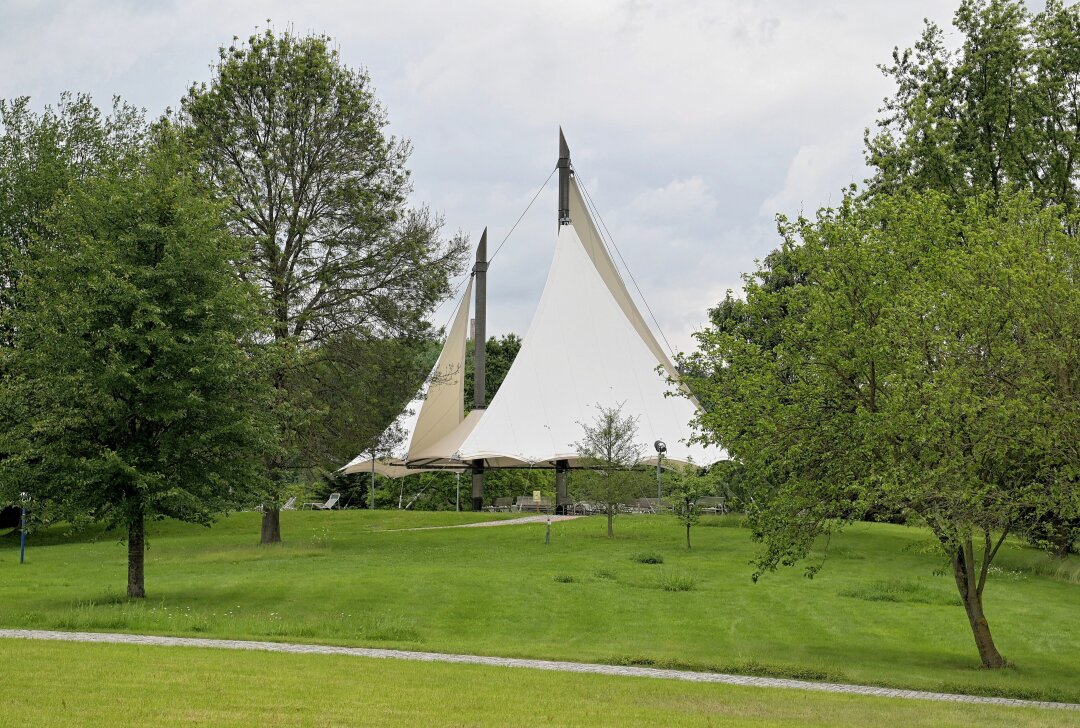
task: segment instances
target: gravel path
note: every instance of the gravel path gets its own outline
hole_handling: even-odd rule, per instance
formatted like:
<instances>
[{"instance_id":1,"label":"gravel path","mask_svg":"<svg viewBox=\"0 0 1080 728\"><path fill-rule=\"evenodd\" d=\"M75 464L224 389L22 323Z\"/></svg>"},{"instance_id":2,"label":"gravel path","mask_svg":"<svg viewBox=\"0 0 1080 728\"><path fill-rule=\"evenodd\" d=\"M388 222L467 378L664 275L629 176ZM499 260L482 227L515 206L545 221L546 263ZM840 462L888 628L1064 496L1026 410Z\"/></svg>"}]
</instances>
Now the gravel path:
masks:
<instances>
[{"instance_id":1,"label":"gravel path","mask_svg":"<svg viewBox=\"0 0 1080 728\"><path fill-rule=\"evenodd\" d=\"M569 662L364 648L265 642L120 634L7 629L0 629L0 638L61 641L211 648L309 654L347 655L360 657L510 667L566 672L667 679L704 683L714 683L769 688L782 688L881 697L1019 707L1032 707L1080 711L1080 704L1035 701L853 685L675 670Z\"/></svg>"},{"instance_id":2,"label":"gravel path","mask_svg":"<svg viewBox=\"0 0 1080 728\"><path fill-rule=\"evenodd\" d=\"M456 528L468 528L515 525L546 522L549 518L552 523L577 519L583 516L571 515L534 515L500 520L484 521L465 524L397 529L388 529L378 532L385 533L390 532L436 530Z\"/></svg>"}]
</instances>

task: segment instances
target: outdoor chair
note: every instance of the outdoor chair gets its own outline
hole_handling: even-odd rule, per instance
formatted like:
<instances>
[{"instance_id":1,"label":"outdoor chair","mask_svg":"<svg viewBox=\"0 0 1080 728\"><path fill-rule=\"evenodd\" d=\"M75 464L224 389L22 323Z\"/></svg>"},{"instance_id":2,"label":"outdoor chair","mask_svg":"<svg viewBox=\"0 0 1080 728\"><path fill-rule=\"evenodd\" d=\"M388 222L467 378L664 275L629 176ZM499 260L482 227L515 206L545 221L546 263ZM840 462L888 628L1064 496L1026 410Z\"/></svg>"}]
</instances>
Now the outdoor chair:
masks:
<instances>
[{"instance_id":1,"label":"outdoor chair","mask_svg":"<svg viewBox=\"0 0 1080 728\"><path fill-rule=\"evenodd\" d=\"M647 502L652 513L659 513L670 512L672 509L668 503L660 499L652 498L642 499Z\"/></svg>"},{"instance_id":2,"label":"outdoor chair","mask_svg":"<svg viewBox=\"0 0 1080 728\"><path fill-rule=\"evenodd\" d=\"M486 509L492 512L509 512L513 510L514 500L512 497L502 497L494 499L494 500L492 505Z\"/></svg>"},{"instance_id":3,"label":"outdoor chair","mask_svg":"<svg viewBox=\"0 0 1080 728\"><path fill-rule=\"evenodd\" d=\"M576 515L591 516L602 512L602 508L594 504L583 501L578 503L574 504L574 511Z\"/></svg>"},{"instance_id":4,"label":"outdoor chair","mask_svg":"<svg viewBox=\"0 0 1080 728\"><path fill-rule=\"evenodd\" d=\"M727 511L724 498L712 496L699 498L696 502L702 513L718 515L726 513Z\"/></svg>"},{"instance_id":5,"label":"outdoor chair","mask_svg":"<svg viewBox=\"0 0 1080 728\"><path fill-rule=\"evenodd\" d=\"M296 510L296 505L297 497L290 497L281 507L280 510ZM261 503L255 507L255 511L260 512L265 512L266 508L264 504Z\"/></svg>"},{"instance_id":6,"label":"outdoor chair","mask_svg":"<svg viewBox=\"0 0 1080 728\"><path fill-rule=\"evenodd\" d=\"M340 499L341 495L340 493L331 493L326 503L315 503L315 502L303 504L302 508L312 509L327 510L333 509Z\"/></svg>"}]
</instances>

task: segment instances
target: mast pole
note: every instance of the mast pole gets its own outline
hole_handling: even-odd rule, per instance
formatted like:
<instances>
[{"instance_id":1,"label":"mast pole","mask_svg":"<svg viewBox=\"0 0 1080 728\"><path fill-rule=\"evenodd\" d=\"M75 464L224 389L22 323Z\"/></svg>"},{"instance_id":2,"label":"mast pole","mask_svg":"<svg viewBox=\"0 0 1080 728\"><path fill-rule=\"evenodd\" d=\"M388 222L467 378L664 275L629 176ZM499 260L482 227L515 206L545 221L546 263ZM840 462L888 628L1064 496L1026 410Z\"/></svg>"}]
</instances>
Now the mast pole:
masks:
<instances>
[{"instance_id":1,"label":"mast pole","mask_svg":"<svg viewBox=\"0 0 1080 728\"><path fill-rule=\"evenodd\" d=\"M570 162L570 152L561 127L559 127L559 156L557 166L559 171L558 180L559 191L558 200L559 207L558 212L558 227L570 223L569 196Z\"/></svg>"},{"instance_id":2,"label":"mast pole","mask_svg":"<svg viewBox=\"0 0 1080 728\"><path fill-rule=\"evenodd\" d=\"M473 269L475 277L474 361L474 396L473 409L486 409L486 273L488 268L487 251L487 228L485 227L477 248L476 261ZM472 460L472 510L477 511L482 510L484 493L484 459Z\"/></svg>"},{"instance_id":3,"label":"mast pole","mask_svg":"<svg viewBox=\"0 0 1080 728\"><path fill-rule=\"evenodd\" d=\"M571 223L569 206L570 154L563 132L560 126L559 133L558 183L559 187L558 198L558 227ZM563 514L567 512L570 501L568 494L568 483L569 461L564 459L556 462L555 476L556 496L556 513Z\"/></svg>"}]
</instances>

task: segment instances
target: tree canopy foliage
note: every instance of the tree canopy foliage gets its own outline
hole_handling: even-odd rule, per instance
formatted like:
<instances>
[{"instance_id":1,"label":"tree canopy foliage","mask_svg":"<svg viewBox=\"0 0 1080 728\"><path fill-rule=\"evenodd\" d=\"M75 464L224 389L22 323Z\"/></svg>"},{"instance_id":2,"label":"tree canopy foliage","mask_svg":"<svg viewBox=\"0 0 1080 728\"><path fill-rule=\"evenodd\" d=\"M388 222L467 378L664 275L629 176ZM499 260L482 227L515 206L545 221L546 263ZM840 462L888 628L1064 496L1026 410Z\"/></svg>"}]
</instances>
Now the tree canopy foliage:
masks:
<instances>
[{"instance_id":1,"label":"tree canopy foliage","mask_svg":"<svg viewBox=\"0 0 1080 728\"><path fill-rule=\"evenodd\" d=\"M19 345L8 353L1 403L6 444L1 476L10 489L21 485L69 520L102 519L126 529L129 555L128 596L145 597L143 566L146 520L166 516L205 525L234 502L233 489L258 481L267 432L261 414L266 405L253 334L260 329L257 291L237 278L234 265L241 251L224 226L221 211L198 173L196 162L168 124L159 124L146 144L97 166L93 175L72 182L43 219L42 232L30 239L13 321Z\"/></svg>"},{"instance_id":2,"label":"tree canopy foliage","mask_svg":"<svg viewBox=\"0 0 1080 728\"><path fill-rule=\"evenodd\" d=\"M490 337L486 343L485 354L485 402L490 403L501 385L521 348L522 340L517 334L511 332L500 337ZM474 342L470 339L467 346L465 372L466 410L470 410L472 403L471 395L474 385Z\"/></svg>"},{"instance_id":3,"label":"tree canopy foliage","mask_svg":"<svg viewBox=\"0 0 1080 728\"><path fill-rule=\"evenodd\" d=\"M763 546L755 575L806 558L817 539L845 523L880 509L927 524L939 542L967 612L983 665L1005 665L991 636L982 596L996 551L1008 535L1046 525L1080 523L1080 346L1080 250L1077 235L1075 156L1079 145L1080 11L1052 1L1036 16L1018 1L965 0L954 18L963 43L951 52L940 29L930 24L914 50L895 52L893 65L882 69L898 83L875 135L866 134L867 159L877 170L865 189L849 189L841 206L792 221L779 217L781 244L745 281L743 299L729 296L710 312L711 325L698 335L700 352L682 360L692 387L707 409L699 420L703 434L732 453L752 501L751 523Z\"/></svg>"},{"instance_id":4,"label":"tree canopy foliage","mask_svg":"<svg viewBox=\"0 0 1080 728\"><path fill-rule=\"evenodd\" d=\"M365 441L346 442L341 433L377 432L385 428L424 375L410 367L399 369L405 376L382 377L386 369L367 366L400 343L431 338L431 328L424 317L449 294L449 278L461 267L465 240L441 238L442 221L425 208L409 208L408 144L386 134L387 113L375 97L367 73L344 66L328 37L267 30L221 50L211 83L193 86L182 102L183 115L203 152L203 162L220 194L229 201L230 229L245 245L243 274L261 288L269 324L267 336L279 354L270 378L277 391L275 408L282 442L268 465L282 483L317 458L324 468L344 464ZM278 540L276 492L269 492L263 541ZM348 408L362 413L365 422L346 414L338 395L365 392L369 398Z\"/></svg>"},{"instance_id":5,"label":"tree canopy foliage","mask_svg":"<svg viewBox=\"0 0 1080 728\"><path fill-rule=\"evenodd\" d=\"M45 231L45 213L76 183L92 176L100 164L127 158L143 141L145 126L141 113L116 99L110 115L104 117L89 96L64 94L55 106L46 106L40 114L33 111L29 97L20 97L10 101L0 100L0 346L15 346L15 331L10 316L18 303L19 281L28 258L32 239Z\"/></svg>"},{"instance_id":6,"label":"tree canopy foliage","mask_svg":"<svg viewBox=\"0 0 1080 728\"><path fill-rule=\"evenodd\" d=\"M956 208L962 208L968 198L982 195L994 202L1010 188L1022 187L1046 205L1059 205L1066 219L1080 208L1080 15L1075 5L1049 0L1041 13L1032 13L1025 3L1014 0L963 0L954 17L954 25L962 40L959 48L950 49L944 29L929 22L914 48L894 51L891 64L880 67L895 83L896 93L885 102L876 133L866 132L866 158L875 171L870 191L895 193L902 189L938 191Z\"/></svg>"}]
</instances>

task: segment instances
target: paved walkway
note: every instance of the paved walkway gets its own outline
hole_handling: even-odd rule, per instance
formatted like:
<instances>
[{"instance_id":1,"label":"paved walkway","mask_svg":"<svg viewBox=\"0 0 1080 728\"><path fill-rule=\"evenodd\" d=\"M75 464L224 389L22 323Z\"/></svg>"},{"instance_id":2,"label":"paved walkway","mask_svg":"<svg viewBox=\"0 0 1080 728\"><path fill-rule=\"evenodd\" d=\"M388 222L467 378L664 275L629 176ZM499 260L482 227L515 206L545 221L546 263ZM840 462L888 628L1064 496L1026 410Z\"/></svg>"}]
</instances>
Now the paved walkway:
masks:
<instances>
[{"instance_id":1,"label":"paved walkway","mask_svg":"<svg viewBox=\"0 0 1080 728\"><path fill-rule=\"evenodd\" d=\"M405 651L398 650L248 641L119 634L7 629L0 629L0 638L191 647L265 651L306 654L328 654L375 658L511 667L567 672L668 679L704 683L716 683L756 687L793 689L881 697L1019 707L1049 708L1080 711L1080 704L1063 703L977 696L784 679L674 670L556 661Z\"/></svg>"}]
</instances>

